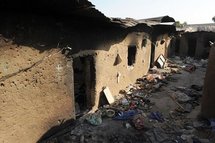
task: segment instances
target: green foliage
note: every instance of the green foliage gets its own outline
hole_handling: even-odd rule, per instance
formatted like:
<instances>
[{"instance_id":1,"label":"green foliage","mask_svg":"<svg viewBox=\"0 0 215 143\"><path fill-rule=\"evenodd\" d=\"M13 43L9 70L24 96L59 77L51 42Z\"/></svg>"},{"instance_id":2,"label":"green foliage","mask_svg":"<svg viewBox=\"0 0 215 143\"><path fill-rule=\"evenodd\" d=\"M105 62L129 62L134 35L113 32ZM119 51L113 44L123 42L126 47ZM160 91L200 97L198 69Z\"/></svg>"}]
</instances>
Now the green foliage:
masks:
<instances>
[{"instance_id":1,"label":"green foliage","mask_svg":"<svg viewBox=\"0 0 215 143\"><path fill-rule=\"evenodd\" d=\"M179 22L181 21L177 21L173 24L178 28L182 28L187 25L187 22L181 23Z\"/></svg>"}]
</instances>

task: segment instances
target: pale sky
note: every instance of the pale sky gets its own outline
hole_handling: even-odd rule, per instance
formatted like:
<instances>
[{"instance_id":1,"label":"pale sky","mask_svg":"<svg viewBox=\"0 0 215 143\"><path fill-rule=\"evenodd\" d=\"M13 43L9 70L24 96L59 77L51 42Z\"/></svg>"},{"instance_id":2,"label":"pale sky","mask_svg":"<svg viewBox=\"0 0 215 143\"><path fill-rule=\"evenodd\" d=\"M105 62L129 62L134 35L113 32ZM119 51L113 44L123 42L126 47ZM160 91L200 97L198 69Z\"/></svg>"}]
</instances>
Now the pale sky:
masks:
<instances>
[{"instance_id":1,"label":"pale sky","mask_svg":"<svg viewBox=\"0 0 215 143\"><path fill-rule=\"evenodd\" d=\"M117 17L124 18L129 17L137 19L141 19L161 16L168 15L172 17L177 21L184 22L186 21L189 24L209 23L213 23L212 18L215 14L215 0L88 0L91 1L96 7L96 8L109 17Z\"/></svg>"}]
</instances>

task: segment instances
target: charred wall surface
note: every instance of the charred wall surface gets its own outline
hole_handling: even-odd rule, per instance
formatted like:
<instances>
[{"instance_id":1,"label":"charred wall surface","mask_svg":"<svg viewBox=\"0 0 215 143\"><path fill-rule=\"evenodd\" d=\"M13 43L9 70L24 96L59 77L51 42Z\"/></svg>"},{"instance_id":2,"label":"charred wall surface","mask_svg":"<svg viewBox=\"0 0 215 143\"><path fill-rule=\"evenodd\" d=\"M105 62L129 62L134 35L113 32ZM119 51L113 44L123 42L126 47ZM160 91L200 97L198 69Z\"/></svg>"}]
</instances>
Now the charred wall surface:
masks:
<instances>
[{"instance_id":1,"label":"charred wall surface","mask_svg":"<svg viewBox=\"0 0 215 143\"><path fill-rule=\"evenodd\" d=\"M75 118L73 96L73 77L72 60L63 55L60 47L57 46L57 40L58 36L55 31L53 31L51 23L47 22L44 18L35 17L38 20L32 21L32 16L19 16L21 17L11 16L7 17L2 16L2 21L0 25L0 86L0 115L0 124L1 128L0 133L0 142L10 143L15 142L19 143L24 142L34 143L48 130L55 125L59 125L67 119Z\"/></svg>"},{"instance_id":2,"label":"charred wall surface","mask_svg":"<svg viewBox=\"0 0 215 143\"><path fill-rule=\"evenodd\" d=\"M98 107L100 94L104 86L109 86L113 95L117 95L120 89L135 81L135 79L142 76L148 71L151 53L150 27L146 28L144 33L141 27L131 28L124 28L115 24L105 22L97 21L87 18L72 16L57 16L42 15L1 13L1 20L0 29L1 39L0 48L1 52L0 56L1 68L1 103L1 120L3 124L4 130L1 130L2 140L6 142L12 142L15 140L18 142L34 142L40 138L49 128L60 123L63 119L75 118L75 110L80 107L90 109L93 107ZM73 68L75 77L73 81ZM75 83L75 90L72 88ZM79 105L75 107L77 101ZM74 65L71 63L74 59ZM83 91L82 95L79 93Z\"/></svg>"},{"instance_id":3,"label":"charred wall surface","mask_svg":"<svg viewBox=\"0 0 215 143\"><path fill-rule=\"evenodd\" d=\"M124 40L119 43L114 44L111 46L109 51L97 51L97 55L95 56L96 72L96 81L95 98L94 102L95 106L98 106L101 94L104 87L109 87L110 90L113 96L119 95L118 94L120 89L122 89L129 85L130 83L134 83L137 78L141 77L148 72L149 67L150 63L151 49L151 42L150 38L146 39L143 37L150 37L147 33L141 32L132 32L125 37Z\"/></svg>"},{"instance_id":4,"label":"charred wall surface","mask_svg":"<svg viewBox=\"0 0 215 143\"><path fill-rule=\"evenodd\" d=\"M168 57L168 53L171 47L170 48L170 43L171 39L168 34L163 34L159 36L158 36L155 43L154 42L155 46L154 59L155 62L159 56L162 55L166 57Z\"/></svg>"}]
</instances>

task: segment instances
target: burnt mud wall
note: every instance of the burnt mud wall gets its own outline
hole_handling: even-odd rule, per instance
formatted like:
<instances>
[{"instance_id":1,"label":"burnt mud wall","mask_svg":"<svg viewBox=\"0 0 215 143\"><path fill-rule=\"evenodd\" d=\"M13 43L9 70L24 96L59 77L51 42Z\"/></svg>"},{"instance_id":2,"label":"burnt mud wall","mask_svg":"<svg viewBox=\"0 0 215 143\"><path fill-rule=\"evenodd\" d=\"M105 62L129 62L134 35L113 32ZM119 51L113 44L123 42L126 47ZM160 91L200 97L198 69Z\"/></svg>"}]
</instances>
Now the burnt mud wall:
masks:
<instances>
[{"instance_id":1,"label":"burnt mud wall","mask_svg":"<svg viewBox=\"0 0 215 143\"><path fill-rule=\"evenodd\" d=\"M61 53L61 49L57 44L59 40L56 39L60 37L52 28L53 26L49 20L45 18L34 17L32 22L32 16L2 16L1 18L0 31L0 104L0 124L1 128L0 133L0 142L10 143L13 142L22 143L24 142L33 143L37 142L42 135L52 127L58 125L71 118L75 118L73 92L73 77L72 60Z\"/></svg>"},{"instance_id":2,"label":"burnt mud wall","mask_svg":"<svg viewBox=\"0 0 215 143\"><path fill-rule=\"evenodd\" d=\"M69 118L75 118L75 104L73 84L73 67L71 58L73 59L81 57L85 59L83 65L87 65L82 69L86 73L83 81L89 85L84 88L87 94L87 107L96 107L99 103L98 99L103 86L110 86L112 94L116 95L118 91L134 81L137 78L142 76L148 71L151 51L150 48L152 42L148 39L145 47L141 45L145 35L141 32L140 27L132 28L125 28L109 23L104 23L80 17L66 16L58 16L42 15L1 13L1 22L0 27L1 41L0 45L1 53L0 59L2 60L1 78L3 79L1 84L2 92L1 96L2 108L2 116L0 119L4 125L5 129L1 131L2 140L6 142L12 142L15 140L18 142L34 142L40 138L49 128L60 123ZM137 48L137 52L133 69L127 65L128 46L133 46L134 44ZM117 71L120 75L120 82L116 83L116 77ZM120 57L118 62L114 65L117 53ZM68 46L71 50L61 50ZM89 70L90 74L87 74Z\"/></svg>"},{"instance_id":3,"label":"burnt mud wall","mask_svg":"<svg viewBox=\"0 0 215 143\"><path fill-rule=\"evenodd\" d=\"M161 54L165 56L163 57L168 57L168 53L171 47L170 48L170 43L171 39L168 34L161 34L163 35L159 35L156 39L155 43L153 44L155 44L154 57L154 61L158 60L157 59Z\"/></svg>"},{"instance_id":4,"label":"burnt mud wall","mask_svg":"<svg viewBox=\"0 0 215 143\"><path fill-rule=\"evenodd\" d=\"M141 77L148 72L150 64L151 48L151 42L150 38L145 39L144 37L150 37L147 33L141 32L130 32L121 42L111 45L111 46L109 51L100 51L98 50L96 55L93 57L95 57L96 73L96 85L94 102L95 108L98 107L99 102L101 94L103 87L109 87L110 90L113 96L119 95L118 94L120 89L123 89L131 83L134 83L137 78ZM136 49L135 58L132 65L130 66L129 67L128 60L128 49L132 47Z\"/></svg>"}]
</instances>

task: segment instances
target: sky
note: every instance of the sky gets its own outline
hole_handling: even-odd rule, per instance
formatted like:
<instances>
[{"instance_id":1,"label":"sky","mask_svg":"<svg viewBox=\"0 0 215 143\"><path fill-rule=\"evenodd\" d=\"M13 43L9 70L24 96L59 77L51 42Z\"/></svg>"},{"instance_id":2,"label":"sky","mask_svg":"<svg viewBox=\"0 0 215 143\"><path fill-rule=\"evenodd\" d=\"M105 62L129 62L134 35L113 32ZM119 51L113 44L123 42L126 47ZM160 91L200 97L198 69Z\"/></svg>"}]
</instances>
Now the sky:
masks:
<instances>
[{"instance_id":1,"label":"sky","mask_svg":"<svg viewBox=\"0 0 215 143\"><path fill-rule=\"evenodd\" d=\"M215 14L215 0L88 0L90 1L94 4L96 8L109 17L115 17L124 18L128 17L136 19L142 19L162 16L167 15L174 18L176 21L180 21L181 23L186 22L189 24L211 23L213 23L212 18Z\"/></svg>"}]
</instances>

